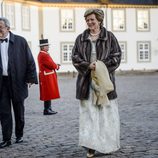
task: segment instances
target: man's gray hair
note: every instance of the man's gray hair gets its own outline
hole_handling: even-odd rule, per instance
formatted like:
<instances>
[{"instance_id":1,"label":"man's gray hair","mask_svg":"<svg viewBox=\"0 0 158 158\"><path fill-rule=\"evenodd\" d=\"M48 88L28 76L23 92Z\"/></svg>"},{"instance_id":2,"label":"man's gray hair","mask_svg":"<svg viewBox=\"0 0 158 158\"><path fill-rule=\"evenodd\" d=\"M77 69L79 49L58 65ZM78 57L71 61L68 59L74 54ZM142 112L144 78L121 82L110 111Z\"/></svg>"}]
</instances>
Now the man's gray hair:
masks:
<instances>
[{"instance_id":1,"label":"man's gray hair","mask_svg":"<svg viewBox=\"0 0 158 158\"><path fill-rule=\"evenodd\" d=\"M8 19L4 17L0 17L0 21L3 21L6 27L10 28L10 23Z\"/></svg>"}]
</instances>

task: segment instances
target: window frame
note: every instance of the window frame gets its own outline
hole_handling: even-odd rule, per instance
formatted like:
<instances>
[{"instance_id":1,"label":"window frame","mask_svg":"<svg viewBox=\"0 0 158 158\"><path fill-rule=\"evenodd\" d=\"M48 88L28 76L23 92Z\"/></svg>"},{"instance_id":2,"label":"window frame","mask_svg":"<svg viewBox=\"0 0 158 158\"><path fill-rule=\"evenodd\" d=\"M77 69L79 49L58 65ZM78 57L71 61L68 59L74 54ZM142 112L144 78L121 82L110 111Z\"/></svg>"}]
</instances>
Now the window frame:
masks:
<instances>
[{"instance_id":1,"label":"window frame","mask_svg":"<svg viewBox=\"0 0 158 158\"><path fill-rule=\"evenodd\" d=\"M127 41L119 41L120 49L121 47L121 44L124 44L124 61L121 56L121 63L127 63ZM123 52L121 48L121 50L123 55Z\"/></svg>"},{"instance_id":2,"label":"window frame","mask_svg":"<svg viewBox=\"0 0 158 158\"><path fill-rule=\"evenodd\" d=\"M136 12L136 31L139 32L149 32L150 30L150 13L149 9L137 9ZM148 29L139 29L138 22L138 12L141 11L147 11L148 19Z\"/></svg>"},{"instance_id":3,"label":"window frame","mask_svg":"<svg viewBox=\"0 0 158 158\"><path fill-rule=\"evenodd\" d=\"M30 10L30 6L25 4L22 4L21 9L21 22L22 30L26 31L30 31L31 29L31 19L30 21L31 17ZM28 16L28 20L29 24L28 23L28 28L24 26L24 19L26 19L22 17L24 17L23 12L25 7L27 7L28 11L28 15L26 16Z\"/></svg>"},{"instance_id":4,"label":"window frame","mask_svg":"<svg viewBox=\"0 0 158 158\"><path fill-rule=\"evenodd\" d=\"M72 60L64 61L64 53L63 46L66 45L67 45L69 48L71 44L72 46L72 48L73 50L74 42L62 42L60 43L61 53L61 63L64 64L71 64L72 62ZM68 57L66 58L70 59L72 54L72 50L68 52L67 51ZM70 55L70 53L71 53L71 54Z\"/></svg>"},{"instance_id":5,"label":"window frame","mask_svg":"<svg viewBox=\"0 0 158 158\"><path fill-rule=\"evenodd\" d=\"M10 28L13 30L15 30L16 26L15 12L15 3L13 2L5 2L5 17L9 20L10 24ZM13 15L9 16L7 11L7 7L12 7L13 11L12 10L12 14ZM12 23L12 21L13 21L13 22Z\"/></svg>"},{"instance_id":6,"label":"window frame","mask_svg":"<svg viewBox=\"0 0 158 158\"><path fill-rule=\"evenodd\" d=\"M115 9L111 9L111 16L112 30L114 32L126 32L126 9L122 8L113 8ZM114 11L123 11L123 15L124 23L123 22L124 26L124 29L115 29L114 26Z\"/></svg>"},{"instance_id":7,"label":"window frame","mask_svg":"<svg viewBox=\"0 0 158 158\"><path fill-rule=\"evenodd\" d=\"M145 62L143 63L147 62L145 63L151 62L151 41L137 41L137 62L141 63ZM144 51L143 52L143 59L140 59L140 51L139 46L140 44L144 44L142 45L148 44L148 58L146 61L144 58ZM143 51L144 49L144 47L143 45Z\"/></svg>"},{"instance_id":8,"label":"window frame","mask_svg":"<svg viewBox=\"0 0 158 158\"><path fill-rule=\"evenodd\" d=\"M73 9L67 8L63 8L65 9L60 9L59 13L60 12L59 14L60 16L60 32L75 32L75 10ZM67 10L71 10L73 15L72 16L72 29L63 29L62 26L62 11L66 11Z\"/></svg>"}]
</instances>

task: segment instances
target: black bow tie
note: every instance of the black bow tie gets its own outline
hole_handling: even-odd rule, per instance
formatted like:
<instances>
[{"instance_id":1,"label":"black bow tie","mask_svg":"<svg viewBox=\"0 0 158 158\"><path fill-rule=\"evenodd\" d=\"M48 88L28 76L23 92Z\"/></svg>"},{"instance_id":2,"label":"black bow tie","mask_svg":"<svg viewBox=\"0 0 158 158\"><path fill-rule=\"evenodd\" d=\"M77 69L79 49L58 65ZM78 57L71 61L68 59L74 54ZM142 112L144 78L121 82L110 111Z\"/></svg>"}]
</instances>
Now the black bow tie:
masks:
<instances>
[{"instance_id":1,"label":"black bow tie","mask_svg":"<svg viewBox=\"0 0 158 158\"><path fill-rule=\"evenodd\" d=\"M5 42L3 41L8 42L8 39L6 38L4 39L0 39L1 43Z\"/></svg>"}]
</instances>

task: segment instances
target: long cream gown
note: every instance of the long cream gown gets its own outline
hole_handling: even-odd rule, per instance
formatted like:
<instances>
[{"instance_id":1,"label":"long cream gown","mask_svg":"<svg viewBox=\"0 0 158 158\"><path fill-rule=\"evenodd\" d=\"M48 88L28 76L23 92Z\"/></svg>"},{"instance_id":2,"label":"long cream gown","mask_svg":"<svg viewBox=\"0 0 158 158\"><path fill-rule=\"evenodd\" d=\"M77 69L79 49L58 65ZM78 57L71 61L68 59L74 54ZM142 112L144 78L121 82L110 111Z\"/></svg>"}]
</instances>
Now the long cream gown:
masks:
<instances>
[{"instance_id":1,"label":"long cream gown","mask_svg":"<svg viewBox=\"0 0 158 158\"><path fill-rule=\"evenodd\" d=\"M111 100L109 105L104 105L101 107L92 104L92 88L90 91L90 96L88 100L80 100L80 108L79 129L79 145L85 147L96 150L97 151L103 153L110 153L115 151L119 149L120 147L120 125L118 107L117 99ZM95 46L96 42L94 41L90 43L92 43L91 62L96 60L96 51Z\"/></svg>"}]
</instances>

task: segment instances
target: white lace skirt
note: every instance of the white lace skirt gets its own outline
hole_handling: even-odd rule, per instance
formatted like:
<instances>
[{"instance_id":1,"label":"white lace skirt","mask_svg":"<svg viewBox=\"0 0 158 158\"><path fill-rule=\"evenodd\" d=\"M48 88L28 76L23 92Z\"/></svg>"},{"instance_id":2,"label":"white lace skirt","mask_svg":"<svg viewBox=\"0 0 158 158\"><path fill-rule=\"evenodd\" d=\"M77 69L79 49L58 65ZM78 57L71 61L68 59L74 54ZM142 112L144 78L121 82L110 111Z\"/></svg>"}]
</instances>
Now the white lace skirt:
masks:
<instances>
[{"instance_id":1,"label":"white lace skirt","mask_svg":"<svg viewBox=\"0 0 158 158\"><path fill-rule=\"evenodd\" d=\"M113 100L110 101L110 105L106 105L102 107L99 108L98 106L92 104L92 99L91 94L89 100L84 100L80 101L80 110L79 129L79 145L85 147L96 150L97 151L103 153L110 153L115 151L119 149L120 147L120 125L118 107L117 99Z\"/></svg>"}]
</instances>

